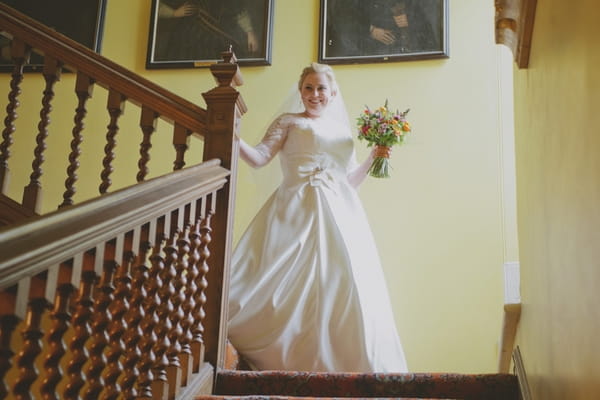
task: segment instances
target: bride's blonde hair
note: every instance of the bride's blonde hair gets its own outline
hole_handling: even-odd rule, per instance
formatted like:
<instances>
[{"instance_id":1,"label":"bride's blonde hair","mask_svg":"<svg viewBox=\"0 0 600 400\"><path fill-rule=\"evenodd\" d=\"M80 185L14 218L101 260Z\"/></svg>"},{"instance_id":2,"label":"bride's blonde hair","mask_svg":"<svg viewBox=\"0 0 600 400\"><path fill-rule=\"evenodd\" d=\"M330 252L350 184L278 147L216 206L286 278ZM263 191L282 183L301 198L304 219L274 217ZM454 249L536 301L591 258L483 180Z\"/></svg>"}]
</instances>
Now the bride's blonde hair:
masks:
<instances>
[{"instance_id":1,"label":"bride's blonde hair","mask_svg":"<svg viewBox=\"0 0 600 400\"><path fill-rule=\"evenodd\" d=\"M310 65L304 68L300 76L298 83L298 89L300 90L302 89L302 85L306 77L310 74L317 73L321 73L325 74L329 81L331 85L331 90L333 94L337 94L338 91L338 87L334 72L330 65L322 64L313 61Z\"/></svg>"}]
</instances>

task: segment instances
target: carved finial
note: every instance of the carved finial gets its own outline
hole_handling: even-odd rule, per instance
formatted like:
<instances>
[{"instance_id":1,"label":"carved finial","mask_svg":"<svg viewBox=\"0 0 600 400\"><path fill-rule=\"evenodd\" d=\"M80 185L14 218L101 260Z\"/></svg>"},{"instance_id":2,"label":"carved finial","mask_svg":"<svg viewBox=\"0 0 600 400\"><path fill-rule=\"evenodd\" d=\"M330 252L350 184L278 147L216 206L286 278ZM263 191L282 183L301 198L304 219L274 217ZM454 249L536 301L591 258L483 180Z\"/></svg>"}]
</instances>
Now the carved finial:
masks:
<instances>
[{"instance_id":1,"label":"carved finial","mask_svg":"<svg viewBox=\"0 0 600 400\"><path fill-rule=\"evenodd\" d=\"M222 59L223 59L223 63L235 64L237 61L237 59L232 49L234 47L230 44L227 50L221 53Z\"/></svg>"}]
</instances>

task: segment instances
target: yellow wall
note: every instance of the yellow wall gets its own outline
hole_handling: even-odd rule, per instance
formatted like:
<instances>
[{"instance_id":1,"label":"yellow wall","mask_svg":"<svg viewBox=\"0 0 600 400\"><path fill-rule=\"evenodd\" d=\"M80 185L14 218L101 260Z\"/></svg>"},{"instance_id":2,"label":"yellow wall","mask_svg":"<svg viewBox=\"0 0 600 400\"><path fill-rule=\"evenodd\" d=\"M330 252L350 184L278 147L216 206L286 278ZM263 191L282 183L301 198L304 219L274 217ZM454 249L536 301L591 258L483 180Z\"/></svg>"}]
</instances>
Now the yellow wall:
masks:
<instances>
[{"instance_id":1,"label":"yellow wall","mask_svg":"<svg viewBox=\"0 0 600 400\"><path fill-rule=\"evenodd\" d=\"M365 104L374 107L387 100L397 108L412 108L409 115L414 131L407 145L394 151L392 178L388 180L369 179L360 189L380 250L399 330L411 370L418 371L492 372L496 370L497 346L502 313L502 266L505 261L504 252L501 170L502 166L501 147L498 55L493 36L493 1L450 0L450 59L439 60L334 66L351 116L357 115ZM275 6L273 52L273 65L268 67L243 67L242 71L246 82L241 91L250 110L243 119L242 136L250 142L257 142L295 81L302 67L317 58L319 0L277 0ZM193 101L203 104L201 93L214 85L207 69L146 71L145 66L149 17L149 0L108 1L103 50L104 55ZM274 186L275 168L253 171L243 164L240 168L235 231L236 239ZM100 156L90 154L102 148L106 122L99 122L95 136L85 139L83 158L89 160ZM84 198L96 192L98 169L81 172L92 182L79 188L79 197ZM49 147L57 148L59 139L68 144L70 129L67 125L49 141ZM61 181L47 197L52 199L45 208L53 209L63 190ZM140 140L122 135L118 146L137 146ZM156 145L154 157L171 147L166 139L164 146ZM362 142L356 144L361 159L368 153ZM66 154L50 156L66 166ZM120 185L132 178L119 175L114 179ZM122 122L135 127L136 115ZM105 100L100 93L95 100L101 108ZM26 176L29 166L17 167ZM117 162L129 165L135 160L121 160ZM72 113L74 105L61 112ZM73 77L63 77L64 84Z\"/></svg>"},{"instance_id":2,"label":"yellow wall","mask_svg":"<svg viewBox=\"0 0 600 400\"><path fill-rule=\"evenodd\" d=\"M600 397L600 347L596 341L600 332L600 297L598 293L600 249L600 138L599 134L600 74L598 67L600 60L600 8L594 0L567 3L556 0L538 2L529 69L515 71L515 96L518 215L522 277L523 312L518 339L534 398L543 400L590 399Z\"/></svg>"}]
</instances>

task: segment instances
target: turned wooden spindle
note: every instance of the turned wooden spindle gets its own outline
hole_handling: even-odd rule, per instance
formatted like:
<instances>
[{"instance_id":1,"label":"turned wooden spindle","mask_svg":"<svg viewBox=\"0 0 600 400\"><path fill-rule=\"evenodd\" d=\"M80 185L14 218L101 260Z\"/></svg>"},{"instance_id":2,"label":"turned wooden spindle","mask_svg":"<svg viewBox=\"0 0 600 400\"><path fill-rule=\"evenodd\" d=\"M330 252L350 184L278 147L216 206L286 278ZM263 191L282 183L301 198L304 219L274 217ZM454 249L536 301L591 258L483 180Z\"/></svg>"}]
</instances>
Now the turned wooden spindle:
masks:
<instances>
[{"instance_id":1,"label":"turned wooden spindle","mask_svg":"<svg viewBox=\"0 0 600 400\"><path fill-rule=\"evenodd\" d=\"M67 168L67 178L65 181L65 191L63 195L63 201L58 208L73 204L73 197L76 191L75 187L78 177L76 172L79 167L79 158L81 153L80 146L83 140L84 119L87 113L86 104L92 93L94 84L92 79L88 76L78 71L75 86L75 90L78 100L78 104L75 111L74 124L72 131L72 140L70 145L71 151L69 155L69 165Z\"/></svg>"},{"instance_id":2,"label":"turned wooden spindle","mask_svg":"<svg viewBox=\"0 0 600 400\"><path fill-rule=\"evenodd\" d=\"M112 183L110 176L113 171L112 163L114 159L115 155L113 151L116 146L116 136L119 130L118 121L124 110L125 102L125 97L120 93L110 88L107 103L107 109L110 117L110 121L107 127L106 144L104 148L105 156L102 163L103 165L103 169L101 173L101 183L99 187L100 194L106 193Z\"/></svg>"},{"instance_id":3,"label":"turned wooden spindle","mask_svg":"<svg viewBox=\"0 0 600 400\"><path fill-rule=\"evenodd\" d=\"M193 344L194 354L198 353L200 362L204 361L204 352L205 348L204 339L204 328L203 321L206 315L204 307L207 300L205 291L208 286L208 282L206 278L209 271L209 265L207 261L210 256L209 244L212 242L211 232L212 232L210 221L213 213L209 211L206 215L200 222L200 226L199 230L200 236L200 244L199 248L200 258L198 264L199 275L196 280L196 284L198 288L196 296L196 306L194 310L195 328L193 332ZM194 365L194 372L199 371L201 364Z\"/></svg>"},{"instance_id":4,"label":"turned wooden spindle","mask_svg":"<svg viewBox=\"0 0 600 400\"><path fill-rule=\"evenodd\" d=\"M24 326L21 332L23 342L20 350L16 356L16 365L18 368L18 375L12 389L12 393L15 399L20 400L28 400L33 398L30 392L31 386L39 376L35 363L37 357L42 353L42 341L43 333L41 323L44 312L48 309L49 304L45 296L46 282L45 274L41 274L30 278L23 278L19 283L17 295L17 304L27 303L26 313L24 322Z\"/></svg>"},{"instance_id":5,"label":"turned wooden spindle","mask_svg":"<svg viewBox=\"0 0 600 400\"><path fill-rule=\"evenodd\" d=\"M165 264L164 275L162 276L163 282L169 293L168 300L172 306L172 311L165 317L170 319L171 325L171 329L166 333L169 339L170 345L166 350L166 354L168 359L167 376L169 383L169 397L173 398L177 392L181 385L181 363L179 357L181 350L180 338L182 334L182 329L180 323L183 313L181 306L183 293L181 291L180 277L177 268L178 257L177 248L175 243L177 236L177 226L175 225L171 230L165 248Z\"/></svg>"},{"instance_id":6,"label":"turned wooden spindle","mask_svg":"<svg viewBox=\"0 0 600 400\"><path fill-rule=\"evenodd\" d=\"M140 322L139 327L141 331L141 336L139 344L139 348L141 352L141 356L137 364L137 368L139 372L139 377L136 387L139 398L152 398L152 383L154 379L152 368L156 362L156 358L154 352L154 348L157 344L157 338L154 330L159 321L156 311L159 304L159 299L157 293L158 289L161 285L159 276L160 271L160 267L154 267L151 260L154 252L157 251L158 245L154 245L158 242L156 232L156 220L153 219L144 230L145 240L142 241L142 248L140 252L139 273L141 282L134 281L134 292L137 284L140 284L139 290L142 297L140 305L143 311L143 316ZM158 263L161 258L159 255L155 260Z\"/></svg>"},{"instance_id":7,"label":"turned wooden spindle","mask_svg":"<svg viewBox=\"0 0 600 400\"><path fill-rule=\"evenodd\" d=\"M75 289L70 283L63 283L57 287L53 311L51 315L52 321L52 325L48 333L47 338L48 348L43 365L46 375L40 388L41 395L45 399L59 400L60 398L56 391L57 386L64 376L60 367L60 363L66 352L66 346L64 342L64 337L70 326L71 317L70 302L71 296Z\"/></svg>"},{"instance_id":8,"label":"turned wooden spindle","mask_svg":"<svg viewBox=\"0 0 600 400\"><path fill-rule=\"evenodd\" d=\"M100 281L94 293L93 317L90 324L91 332L90 341L88 345L90 362L87 365L85 370L86 384L82 397L86 400L98 399L104 387L104 381L102 377L102 373L106 367L107 363L105 354L105 350L109 342L107 331L111 321L111 317L108 311L108 307L112 303L114 288L113 281L117 265L114 259L114 247L107 243L106 253L97 253L95 257L101 257L103 261L103 269Z\"/></svg>"},{"instance_id":9,"label":"turned wooden spindle","mask_svg":"<svg viewBox=\"0 0 600 400\"><path fill-rule=\"evenodd\" d=\"M32 163L32 172L30 176L30 182L25 188L23 195L23 206L31 211L40 213L42 190L40 179L42 175L42 165L44 161L44 154L46 147L46 139L48 135L48 127L50 123L50 115L52 108L52 101L54 97L54 85L60 78L61 66L59 61L49 56L44 57L43 75L46 83L42 99L42 108L40 112L40 120L38 124L38 134L36 137L36 146L34 152L34 159Z\"/></svg>"},{"instance_id":10,"label":"turned wooden spindle","mask_svg":"<svg viewBox=\"0 0 600 400\"><path fill-rule=\"evenodd\" d=\"M152 390L154 398L161 398L168 397L168 389L167 368L169 363L166 354L167 350L170 346L168 335L171 329L171 322L169 317L173 310L172 304L170 300L172 288L170 281L169 273L165 265L166 255L164 249L168 239L164 228L170 224L170 219L167 215L161 219L159 226L157 228L157 236L159 236L157 243L150 258L152 265L152 273L156 274L157 279L155 280L157 285L156 296L158 303L156 308L156 312L159 322L154 327L154 332L156 336L156 341L153 350L156 359L152 369L153 377Z\"/></svg>"},{"instance_id":11,"label":"turned wooden spindle","mask_svg":"<svg viewBox=\"0 0 600 400\"><path fill-rule=\"evenodd\" d=\"M174 126L173 139L173 144L176 151L176 158L174 162L174 170L182 169L185 165L185 154L189 147L189 136L190 132L182 126L176 123Z\"/></svg>"},{"instance_id":12,"label":"turned wooden spindle","mask_svg":"<svg viewBox=\"0 0 600 400\"><path fill-rule=\"evenodd\" d=\"M11 340L20 319L15 313L17 284L12 287L3 289L0 293L0 398L7 398L10 389L4 379L6 374L12 367L12 363L14 352L11 346Z\"/></svg>"},{"instance_id":13,"label":"turned wooden spindle","mask_svg":"<svg viewBox=\"0 0 600 400\"><path fill-rule=\"evenodd\" d=\"M152 146L151 136L155 132L158 119L158 114L147 106L143 106L142 109L140 119L140 125L143 135L143 139L140 145L140 151L139 149L140 158L138 162L138 172L136 176L137 182L141 182L145 180L145 178L149 172L148 166L147 165L150 159L150 155L149 153Z\"/></svg>"},{"instance_id":14,"label":"turned wooden spindle","mask_svg":"<svg viewBox=\"0 0 600 400\"><path fill-rule=\"evenodd\" d=\"M191 329L193 322L191 314L192 305L190 302L194 300L189 296L190 292L190 284L194 284L193 279L193 264L190 260L190 253L191 249L190 234L191 225L189 221L189 207L183 206L178 209L178 234L176 243L178 255L176 269L177 271L176 290L180 295L181 303L179 304L182 314L181 318L179 322L182 332L179 338L181 349L179 356L181 365L182 379L182 386L186 386L191 378L192 370L192 361L191 342L192 338Z\"/></svg>"},{"instance_id":15,"label":"turned wooden spindle","mask_svg":"<svg viewBox=\"0 0 600 400\"><path fill-rule=\"evenodd\" d=\"M146 294L144 284L147 280L149 267L146 263L149 248L147 239L148 235L148 223L142 227L135 228L133 234L131 247L133 257L131 267L131 278L130 291L128 296L129 306L127 311L123 317L127 329L123 336L123 342L126 350L122 362L122 374L119 380L119 384L121 389L123 398L127 399L134 399L138 398L138 392L135 386L141 376L137 367L142 355L139 345L142 338L142 332L140 324L145 315L143 304Z\"/></svg>"},{"instance_id":16,"label":"turned wooden spindle","mask_svg":"<svg viewBox=\"0 0 600 400\"><path fill-rule=\"evenodd\" d=\"M185 386L194 370L194 365L198 364L196 359L201 354L195 354L192 348L192 344L194 337L193 333L195 324L194 313L196 306L196 297L198 290L196 280L199 274L198 263L200 256L198 249L200 243L200 239L196 224L197 214L197 201L193 201L186 209L186 230L185 244L187 247L187 252L188 264L186 272L185 301L183 305L184 317L182 324L184 331L182 343L182 359L187 358L183 364L184 368L183 373Z\"/></svg>"},{"instance_id":17,"label":"turned wooden spindle","mask_svg":"<svg viewBox=\"0 0 600 400\"><path fill-rule=\"evenodd\" d=\"M43 334L41 327L41 321L42 315L47 306L46 300L38 298L31 301L28 307L26 322L26 326L22 333L23 341L23 345L21 350L17 355L17 359L16 364L19 370L19 375L13 387L13 394L15 398L21 400L32 399L30 388L32 384L38 377L38 373L35 364L35 360L41 352L41 341Z\"/></svg>"},{"instance_id":18,"label":"turned wooden spindle","mask_svg":"<svg viewBox=\"0 0 600 400\"><path fill-rule=\"evenodd\" d=\"M188 302L189 309L185 310L187 316L191 322L189 326L189 334L191 335L189 343L193 361L192 366L192 372L197 373L203 357L203 351L201 343L201 332L198 332L198 310L199 306L198 301L200 294L200 290L197 283L200 275L199 265L200 259L200 247L201 243L200 226L201 217L199 215L202 199L198 199L192 203L190 213L190 220L191 224L189 238L190 243L189 260L190 268L189 266L188 289L186 295Z\"/></svg>"},{"instance_id":19,"label":"turned wooden spindle","mask_svg":"<svg viewBox=\"0 0 600 400\"><path fill-rule=\"evenodd\" d=\"M129 310L129 296L131 292L131 277L130 273L135 256L131 249L131 238L133 231L125 235L118 235L115 253L115 260L122 260L117 267L114 279L115 289L113 295L113 299L108 308L111 319L107 330L109 343L105 352L107 364L103 377L105 387L102 393L103 398L109 400L116 400L121 393L121 388L117 380L123 372L123 367L121 361L121 357L125 354L126 350L123 338L128 327L124 317ZM137 374L137 371L128 371L124 372Z\"/></svg>"},{"instance_id":20,"label":"turned wooden spindle","mask_svg":"<svg viewBox=\"0 0 600 400\"><path fill-rule=\"evenodd\" d=\"M67 383L63 394L63 398L69 400L80 400L79 392L85 383L82 370L89 357L87 349L85 345L91 334L91 330L89 322L93 314L93 302L92 295L94 284L97 278L95 271L91 269L87 269L82 272L81 279L77 296L74 302L75 306L72 318L73 334L68 347L69 361L66 368L67 378Z\"/></svg>"},{"instance_id":21,"label":"turned wooden spindle","mask_svg":"<svg viewBox=\"0 0 600 400\"><path fill-rule=\"evenodd\" d=\"M23 41L13 37L11 44L11 57L14 63L10 84L10 90L8 96L9 103L6 107L6 116L4 120L4 128L2 134L3 141L0 145L0 193L7 194L10 174L8 163L10 156L10 148L13 142L13 134L15 131L15 122L17 115L16 111L20 104L17 97L21 94L21 90L20 86L23 79L23 66L28 62L30 51Z\"/></svg>"}]
</instances>

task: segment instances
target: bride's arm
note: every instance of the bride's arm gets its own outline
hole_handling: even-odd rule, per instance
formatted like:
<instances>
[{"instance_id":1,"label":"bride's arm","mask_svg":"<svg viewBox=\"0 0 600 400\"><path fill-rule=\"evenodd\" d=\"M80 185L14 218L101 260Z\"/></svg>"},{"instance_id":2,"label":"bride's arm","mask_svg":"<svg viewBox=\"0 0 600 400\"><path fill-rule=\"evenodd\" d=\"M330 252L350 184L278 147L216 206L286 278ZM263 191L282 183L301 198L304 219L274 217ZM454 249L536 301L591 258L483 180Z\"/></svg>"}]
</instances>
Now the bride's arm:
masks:
<instances>
[{"instance_id":1,"label":"bride's arm","mask_svg":"<svg viewBox=\"0 0 600 400\"><path fill-rule=\"evenodd\" d=\"M238 136L240 148L240 157L253 168L258 168L263 166L272 160L282 147L286 137L286 129L285 125L282 121L282 117L279 117L271 124L263 138L256 146L252 146Z\"/></svg>"},{"instance_id":2,"label":"bride's arm","mask_svg":"<svg viewBox=\"0 0 600 400\"><path fill-rule=\"evenodd\" d=\"M271 156L259 150L260 144L255 147L251 146L246 142L243 139L239 138L240 150L240 156L247 164L253 168L258 168L263 166L267 164L272 158L275 154Z\"/></svg>"},{"instance_id":3,"label":"bride's arm","mask_svg":"<svg viewBox=\"0 0 600 400\"><path fill-rule=\"evenodd\" d=\"M358 165L351 171L348 174L348 179L350 183L354 188L358 188L363 181L366 177L369 169L374 160L375 156L376 146L375 146L365 161Z\"/></svg>"}]
</instances>

